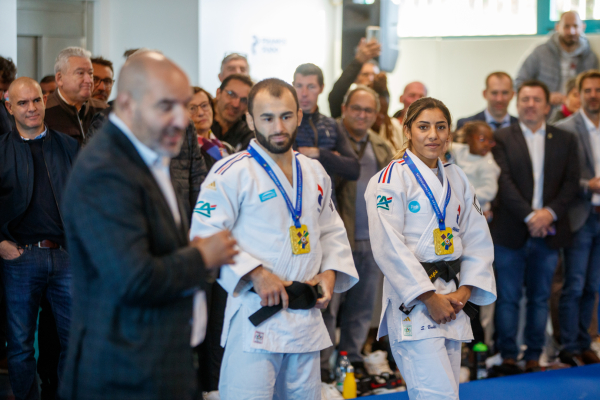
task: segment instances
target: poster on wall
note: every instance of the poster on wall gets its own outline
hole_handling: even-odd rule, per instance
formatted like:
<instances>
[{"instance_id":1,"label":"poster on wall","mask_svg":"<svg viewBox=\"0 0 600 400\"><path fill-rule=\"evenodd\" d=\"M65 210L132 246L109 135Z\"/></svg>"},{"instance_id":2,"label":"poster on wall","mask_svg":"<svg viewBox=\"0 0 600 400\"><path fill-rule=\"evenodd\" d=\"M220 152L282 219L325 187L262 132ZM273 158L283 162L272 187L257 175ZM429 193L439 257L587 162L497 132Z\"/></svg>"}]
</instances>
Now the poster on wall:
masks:
<instances>
[{"instance_id":1,"label":"poster on wall","mask_svg":"<svg viewBox=\"0 0 600 400\"><path fill-rule=\"evenodd\" d=\"M251 78L256 81L272 77L276 77L291 83L293 79L293 73L299 64L311 62L324 69L327 61L327 49L331 47L326 25L326 13L320 2L283 2L275 0L265 0L253 2L238 2L231 0L216 2L205 2L201 9L201 83L214 94L219 83L217 76L221 61L225 55L236 52L245 55L249 61ZM227 15L227 22L214 18L209 18L210 15ZM214 60L210 66L205 66L202 60ZM237 9L235 13L228 13L233 8Z\"/></svg>"}]
</instances>

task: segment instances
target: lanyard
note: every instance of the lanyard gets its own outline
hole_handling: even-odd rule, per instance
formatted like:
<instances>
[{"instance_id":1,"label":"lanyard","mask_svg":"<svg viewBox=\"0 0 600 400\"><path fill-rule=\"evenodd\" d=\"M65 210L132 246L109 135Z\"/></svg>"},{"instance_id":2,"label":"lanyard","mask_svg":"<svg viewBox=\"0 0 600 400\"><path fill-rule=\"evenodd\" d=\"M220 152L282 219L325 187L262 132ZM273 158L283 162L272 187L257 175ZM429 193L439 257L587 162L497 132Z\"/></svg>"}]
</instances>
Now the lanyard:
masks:
<instances>
[{"instance_id":1,"label":"lanyard","mask_svg":"<svg viewBox=\"0 0 600 400\"><path fill-rule=\"evenodd\" d=\"M278 188L286 202L288 208L294 220L294 224L297 229L301 228L300 220L302 212L302 184L303 186L302 172L299 161L296 157L297 185L297 190L296 207L294 208L285 190L273 170L260 154L251 145L246 149L258 163L262 166Z\"/></svg>"},{"instance_id":2,"label":"lanyard","mask_svg":"<svg viewBox=\"0 0 600 400\"><path fill-rule=\"evenodd\" d=\"M441 212L433 194L427 183L423 177L414 163L408 155L408 152L406 151L403 157L409 167L413 173L417 181L425 193L431 204L437 217L438 221L439 228L442 232L446 229L445 222L446 211L451 195L451 188L448 180L448 187L446 199L445 198L443 213Z\"/></svg>"}]
</instances>

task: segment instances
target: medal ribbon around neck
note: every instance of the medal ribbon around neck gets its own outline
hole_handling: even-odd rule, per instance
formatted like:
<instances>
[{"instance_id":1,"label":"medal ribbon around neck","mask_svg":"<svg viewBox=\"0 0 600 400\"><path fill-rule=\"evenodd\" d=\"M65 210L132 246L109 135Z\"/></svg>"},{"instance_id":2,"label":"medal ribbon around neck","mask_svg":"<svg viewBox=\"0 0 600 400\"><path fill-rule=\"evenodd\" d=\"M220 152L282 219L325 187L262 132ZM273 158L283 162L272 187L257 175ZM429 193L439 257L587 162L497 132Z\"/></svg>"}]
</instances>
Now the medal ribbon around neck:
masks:
<instances>
[{"instance_id":1,"label":"medal ribbon around neck","mask_svg":"<svg viewBox=\"0 0 600 400\"><path fill-rule=\"evenodd\" d=\"M251 145L246 149L258 163L263 167L274 183L275 183L286 202L288 209L292 215L295 228L300 230L301 226L300 220L302 212L302 194L303 180L301 167L296 155L297 188L296 207L292 205L291 201L281 183L272 168L256 150Z\"/></svg>"},{"instance_id":2,"label":"medal ribbon around neck","mask_svg":"<svg viewBox=\"0 0 600 400\"><path fill-rule=\"evenodd\" d=\"M418 169L414 163L408 155L408 151L406 151L403 158L409 167L431 204L437 217L439 227L440 231L446 231L445 219L447 206L449 202L451 195L451 188L448 180L448 186L447 195L444 202L443 213L440 209L430 188Z\"/></svg>"}]
</instances>

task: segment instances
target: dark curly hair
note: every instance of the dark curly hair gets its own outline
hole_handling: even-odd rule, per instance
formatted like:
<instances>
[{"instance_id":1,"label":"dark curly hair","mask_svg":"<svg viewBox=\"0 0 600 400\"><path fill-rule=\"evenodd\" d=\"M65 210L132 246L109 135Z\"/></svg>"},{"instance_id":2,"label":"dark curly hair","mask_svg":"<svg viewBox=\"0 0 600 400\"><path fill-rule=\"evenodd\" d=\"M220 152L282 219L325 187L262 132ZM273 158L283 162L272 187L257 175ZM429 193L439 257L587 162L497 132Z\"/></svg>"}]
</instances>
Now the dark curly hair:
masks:
<instances>
[{"instance_id":1,"label":"dark curly hair","mask_svg":"<svg viewBox=\"0 0 600 400\"><path fill-rule=\"evenodd\" d=\"M15 80L17 71L16 65L14 63L11 58L4 58L0 56L0 80L5 83L11 83Z\"/></svg>"}]
</instances>

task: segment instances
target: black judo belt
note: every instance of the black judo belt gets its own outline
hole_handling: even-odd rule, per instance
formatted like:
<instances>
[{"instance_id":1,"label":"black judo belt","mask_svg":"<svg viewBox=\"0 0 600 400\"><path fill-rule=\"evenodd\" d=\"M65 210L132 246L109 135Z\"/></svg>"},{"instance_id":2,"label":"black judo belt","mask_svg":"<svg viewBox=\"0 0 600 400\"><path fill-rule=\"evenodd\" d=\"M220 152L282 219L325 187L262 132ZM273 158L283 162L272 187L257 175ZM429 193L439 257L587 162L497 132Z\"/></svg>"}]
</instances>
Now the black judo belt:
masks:
<instances>
[{"instance_id":1,"label":"black judo belt","mask_svg":"<svg viewBox=\"0 0 600 400\"><path fill-rule=\"evenodd\" d=\"M289 303L288 308L293 309L310 309L314 307L318 299L323 296L319 291L319 285L312 286L305 283L294 281L291 285L285 288L289 298ZM280 311L283 307L280 301L280 305L270 306L264 306L249 317L249 319L254 326L257 326ZM250 291L254 291L253 287Z\"/></svg>"},{"instance_id":2,"label":"black judo belt","mask_svg":"<svg viewBox=\"0 0 600 400\"><path fill-rule=\"evenodd\" d=\"M433 263L421 263L432 283L434 283L438 278L442 278L446 282L454 281L457 288L459 287L458 274L460 273L461 265L460 260L455 260L451 261L441 261ZM463 310L469 317L471 319L475 318L478 312L475 306L470 302L468 302L464 305ZM402 304L399 309L407 315L411 312L414 306L409 309Z\"/></svg>"}]
</instances>

